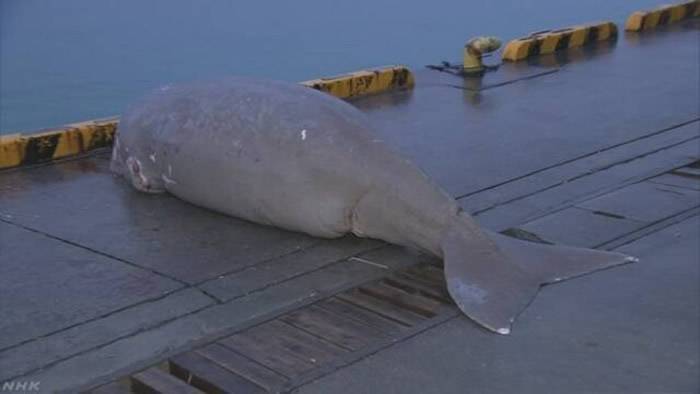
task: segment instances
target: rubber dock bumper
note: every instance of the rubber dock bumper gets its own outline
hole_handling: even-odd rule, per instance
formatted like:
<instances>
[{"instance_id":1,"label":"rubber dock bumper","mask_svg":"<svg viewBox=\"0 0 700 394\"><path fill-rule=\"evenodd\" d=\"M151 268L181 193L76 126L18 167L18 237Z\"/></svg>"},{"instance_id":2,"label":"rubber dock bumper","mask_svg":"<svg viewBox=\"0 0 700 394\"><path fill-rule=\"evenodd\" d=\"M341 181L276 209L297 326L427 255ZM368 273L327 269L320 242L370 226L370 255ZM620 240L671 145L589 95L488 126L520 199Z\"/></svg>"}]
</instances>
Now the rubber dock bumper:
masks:
<instances>
[{"instance_id":1,"label":"rubber dock bumper","mask_svg":"<svg viewBox=\"0 0 700 394\"><path fill-rule=\"evenodd\" d=\"M0 135L0 169L9 168L19 166L37 164L81 154L97 149L111 147L118 122L118 118L107 118L71 124L60 128L46 130L31 134L20 134Z\"/></svg>"},{"instance_id":2,"label":"rubber dock bumper","mask_svg":"<svg viewBox=\"0 0 700 394\"><path fill-rule=\"evenodd\" d=\"M550 54L563 49L578 47L597 41L614 40L617 36L617 26L611 21L602 22L584 25L580 25L554 30L549 30L533 33L529 36L509 41L503 52L502 58L506 61L519 61L534 56Z\"/></svg>"},{"instance_id":3,"label":"rubber dock bumper","mask_svg":"<svg viewBox=\"0 0 700 394\"><path fill-rule=\"evenodd\" d=\"M664 5L652 10L646 11L638 11L631 14L627 20L625 26L625 31L639 31L652 29L657 27L674 23L686 19L700 16L700 1L696 0L673 5Z\"/></svg>"},{"instance_id":4,"label":"rubber dock bumper","mask_svg":"<svg viewBox=\"0 0 700 394\"><path fill-rule=\"evenodd\" d=\"M407 88L411 88L415 85L414 77L410 70L406 67L402 66L388 66L382 68L359 71L344 75L327 78L323 78L302 82L301 84L314 89L322 91L343 99L348 99L361 96L380 93L392 90Z\"/></svg>"},{"instance_id":5,"label":"rubber dock bumper","mask_svg":"<svg viewBox=\"0 0 700 394\"><path fill-rule=\"evenodd\" d=\"M79 155L93 150L112 146L118 122L116 117L71 124L55 129L51 129L29 134L18 133L7 135L0 135L0 170L15 167L43 163L58 159ZM386 92L393 90L413 87L415 83L413 74L407 67L395 65L373 69L357 71L344 75L301 82L302 85L345 99Z\"/></svg>"}]
</instances>

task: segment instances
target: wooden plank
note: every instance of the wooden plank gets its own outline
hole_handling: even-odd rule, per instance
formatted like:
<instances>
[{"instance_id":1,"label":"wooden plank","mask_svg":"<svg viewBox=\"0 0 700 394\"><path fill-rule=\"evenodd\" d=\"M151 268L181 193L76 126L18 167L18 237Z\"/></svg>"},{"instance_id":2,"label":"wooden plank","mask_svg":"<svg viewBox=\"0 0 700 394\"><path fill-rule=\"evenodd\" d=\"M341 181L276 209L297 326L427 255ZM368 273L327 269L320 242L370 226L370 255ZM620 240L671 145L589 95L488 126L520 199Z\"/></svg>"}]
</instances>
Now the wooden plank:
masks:
<instances>
[{"instance_id":1,"label":"wooden plank","mask_svg":"<svg viewBox=\"0 0 700 394\"><path fill-rule=\"evenodd\" d=\"M409 275L431 283L436 286L446 287L444 272L442 270L431 265L422 264L402 271L400 271Z\"/></svg>"},{"instance_id":2,"label":"wooden plank","mask_svg":"<svg viewBox=\"0 0 700 394\"><path fill-rule=\"evenodd\" d=\"M258 336L253 333L254 327L246 331L223 339L218 342L273 370L280 374L290 378L298 375L316 367L310 360L300 357L295 353L268 341L264 336Z\"/></svg>"},{"instance_id":3,"label":"wooden plank","mask_svg":"<svg viewBox=\"0 0 700 394\"><path fill-rule=\"evenodd\" d=\"M198 388L199 389L208 393L264 393L265 391L259 386L237 374L223 368L212 361L194 352L187 352L174 357L169 360L170 370L172 374Z\"/></svg>"},{"instance_id":4,"label":"wooden plank","mask_svg":"<svg viewBox=\"0 0 700 394\"><path fill-rule=\"evenodd\" d=\"M230 349L220 344L215 343L196 350L197 353L216 363L222 367L235 373L253 382L269 391L284 385L288 380L284 375L280 374L269 368Z\"/></svg>"},{"instance_id":5,"label":"wooden plank","mask_svg":"<svg viewBox=\"0 0 700 394\"><path fill-rule=\"evenodd\" d=\"M409 279L413 281L421 283L432 288L439 289L446 291L446 282L444 277L444 273L442 270L432 267L429 272L423 272L425 271L418 268L411 270L403 270L396 273L398 276Z\"/></svg>"},{"instance_id":6,"label":"wooden plank","mask_svg":"<svg viewBox=\"0 0 700 394\"><path fill-rule=\"evenodd\" d=\"M394 321L386 318L376 313L334 297L315 304L319 307L341 316L358 321L362 322L375 328L383 332L392 334L400 331L407 327Z\"/></svg>"},{"instance_id":7,"label":"wooden plank","mask_svg":"<svg viewBox=\"0 0 700 394\"><path fill-rule=\"evenodd\" d=\"M374 297L379 298L403 308L428 318L434 317L442 307L440 303L422 296L416 294L412 294L396 287L391 286L386 283L375 283L362 286L358 290Z\"/></svg>"},{"instance_id":8,"label":"wooden plank","mask_svg":"<svg viewBox=\"0 0 700 394\"><path fill-rule=\"evenodd\" d=\"M409 327L417 324L425 320L425 317L406 309L400 308L393 304L360 292L356 289L336 295L339 299L364 308Z\"/></svg>"},{"instance_id":9,"label":"wooden plank","mask_svg":"<svg viewBox=\"0 0 700 394\"><path fill-rule=\"evenodd\" d=\"M294 326L288 324L281 320L274 320L255 327L249 331L255 332L256 336L280 347L313 364L323 363L334 359L346 353L347 350L332 343L310 334Z\"/></svg>"},{"instance_id":10,"label":"wooden plank","mask_svg":"<svg viewBox=\"0 0 700 394\"><path fill-rule=\"evenodd\" d=\"M391 277L383 280L393 286L406 289L414 289L423 296L430 298L444 304L451 304L452 302L447 290L444 286L439 287L429 282L425 281L405 273L398 273Z\"/></svg>"},{"instance_id":11,"label":"wooden plank","mask_svg":"<svg viewBox=\"0 0 700 394\"><path fill-rule=\"evenodd\" d=\"M372 341L386 334L368 325L340 316L318 307L312 305L310 306L290 313L280 318L288 323L350 350L357 350L366 346Z\"/></svg>"},{"instance_id":12,"label":"wooden plank","mask_svg":"<svg viewBox=\"0 0 700 394\"><path fill-rule=\"evenodd\" d=\"M170 394L195 394L203 392L157 367L153 367L135 374L131 376L131 389L134 393L141 394L161 393Z\"/></svg>"}]
</instances>

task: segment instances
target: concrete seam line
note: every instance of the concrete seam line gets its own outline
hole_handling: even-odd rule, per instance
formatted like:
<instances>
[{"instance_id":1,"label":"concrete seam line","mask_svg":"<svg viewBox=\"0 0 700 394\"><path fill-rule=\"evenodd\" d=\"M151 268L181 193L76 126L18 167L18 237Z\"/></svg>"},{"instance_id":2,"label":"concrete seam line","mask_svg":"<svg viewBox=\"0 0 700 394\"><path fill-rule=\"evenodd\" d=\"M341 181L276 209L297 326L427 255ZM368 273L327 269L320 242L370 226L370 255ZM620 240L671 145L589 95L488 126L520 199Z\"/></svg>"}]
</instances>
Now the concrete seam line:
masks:
<instances>
[{"instance_id":1,"label":"concrete seam line","mask_svg":"<svg viewBox=\"0 0 700 394\"><path fill-rule=\"evenodd\" d=\"M119 120L117 117L112 117L70 124L59 128L43 130L28 134L18 133L0 136L0 170L17 167L45 163L55 160L79 155L98 149L112 146ZM414 87L415 81L412 73L406 66L395 65L359 71L339 76L305 81L300 84L332 95L342 99L348 99L400 89L408 89Z\"/></svg>"},{"instance_id":2,"label":"concrete seam line","mask_svg":"<svg viewBox=\"0 0 700 394\"><path fill-rule=\"evenodd\" d=\"M643 11L636 11L629 16L625 24L625 30L636 32L653 29L657 27L675 23L687 19L700 16L700 0L693 0L677 4L667 5L663 5L651 10Z\"/></svg>"},{"instance_id":3,"label":"concrete seam line","mask_svg":"<svg viewBox=\"0 0 700 394\"><path fill-rule=\"evenodd\" d=\"M502 55L503 61L519 61L536 56L550 54L560 50L571 48L580 47L595 42L612 40L616 39L618 30L616 25L612 22L608 21L574 26L553 30L549 30L533 33L528 36L512 40L506 45Z\"/></svg>"}]
</instances>

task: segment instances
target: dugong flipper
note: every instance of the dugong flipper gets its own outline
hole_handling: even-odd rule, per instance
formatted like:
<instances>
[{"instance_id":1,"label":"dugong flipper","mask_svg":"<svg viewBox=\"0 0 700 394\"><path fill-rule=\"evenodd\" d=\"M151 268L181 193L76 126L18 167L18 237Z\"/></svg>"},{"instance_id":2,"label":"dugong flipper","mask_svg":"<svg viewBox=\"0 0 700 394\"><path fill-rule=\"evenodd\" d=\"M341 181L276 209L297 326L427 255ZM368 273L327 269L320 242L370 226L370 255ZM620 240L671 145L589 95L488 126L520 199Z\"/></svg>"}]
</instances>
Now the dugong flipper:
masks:
<instances>
[{"instance_id":1,"label":"dugong flipper","mask_svg":"<svg viewBox=\"0 0 700 394\"><path fill-rule=\"evenodd\" d=\"M150 192L168 192L194 204L255 222L329 238L351 233L419 249L443 258L449 292L461 310L481 325L502 334L508 333L513 320L531 301L540 285L630 261L629 257L615 253L530 243L481 230L472 218L460 209L455 201L409 161L388 148L372 130L362 113L343 101L297 84L239 78L220 81L162 88L130 108L121 119L113 152L112 169L126 177L139 190Z\"/></svg>"}]
</instances>

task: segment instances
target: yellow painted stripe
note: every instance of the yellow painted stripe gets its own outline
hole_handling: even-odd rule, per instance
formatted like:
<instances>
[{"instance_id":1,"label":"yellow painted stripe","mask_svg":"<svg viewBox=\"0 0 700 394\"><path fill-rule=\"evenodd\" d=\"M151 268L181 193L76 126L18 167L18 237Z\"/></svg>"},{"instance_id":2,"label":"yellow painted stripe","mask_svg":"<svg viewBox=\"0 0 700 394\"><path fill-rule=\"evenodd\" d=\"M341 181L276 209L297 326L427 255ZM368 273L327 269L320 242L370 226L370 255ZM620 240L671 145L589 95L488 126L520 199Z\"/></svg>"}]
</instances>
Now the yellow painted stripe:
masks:
<instances>
[{"instance_id":1,"label":"yellow painted stripe","mask_svg":"<svg viewBox=\"0 0 700 394\"><path fill-rule=\"evenodd\" d=\"M12 167L20 165L24 156L24 151L26 144L26 140L22 138L20 134L12 134L10 135L0 135L0 169Z\"/></svg>"},{"instance_id":2,"label":"yellow painted stripe","mask_svg":"<svg viewBox=\"0 0 700 394\"><path fill-rule=\"evenodd\" d=\"M569 39L569 43L568 48L574 48L582 46L586 43L586 39L588 35L588 28L584 26L580 26L574 28Z\"/></svg>"},{"instance_id":3,"label":"yellow painted stripe","mask_svg":"<svg viewBox=\"0 0 700 394\"><path fill-rule=\"evenodd\" d=\"M625 24L625 31L638 31L642 29L643 24L646 13L638 11L630 15L627 20Z\"/></svg>"},{"instance_id":4,"label":"yellow painted stripe","mask_svg":"<svg viewBox=\"0 0 700 394\"><path fill-rule=\"evenodd\" d=\"M669 5L663 5L651 10L643 11L636 11L629 16L625 24L625 31L639 31L652 29L659 26L673 23L690 18L700 16L700 0L694 0L681 3ZM665 15L664 19L661 15Z\"/></svg>"},{"instance_id":5,"label":"yellow painted stripe","mask_svg":"<svg viewBox=\"0 0 700 394\"><path fill-rule=\"evenodd\" d=\"M531 46L533 42L531 39L523 38L511 41L507 44L503 51L502 58L505 60L509 60L514 61L521 60L527 58Z\"/></svg>"},{"instance_id":6,"label":"yellow painted stripe","mask_svg":"<svg viewBox=\"0 0 700 394\"><path fill-rule=\"evenodd\" d=\"M556 47L564 35L560 33L561 34L549 34L544 36L541 44L539 54L543 55L552 53L556 51Z\"/></svg>"},{"instance_id":7,"label":"yellow painted stripe","mask_svg":"<svg viewBox=\"0 0 700 394\"><path fill-rule=\"evenodd\" d=\"M617 26L613 24L604 24L599 27L597 40L600 41L605 41L611 39L612 37L617 35Z\"/></svg>"},{"instance_id":8,"label":"yellow painted stripe","mask_svg":"<svg viewBox=\"0 0 700 394\"><path fill-rule=\"evenodd\" d=\"M671 8L670 12L670 16L669 23L674 23L684 19L686 15L686 7L681 5L682 6L675 6Z\"/></svg>"},{"instance_id":9,"label":"yellow painted stripe","mask_svg":"<svg viewBox=\"0 0 700 394\"><path fill-rule=\"evenodd\" d=\"M371 70L363 70L344 75L301 82L302 85L328 93L336 97L344 99L354 98L367 95L380 93L395 89L410 88L414 86L414 78L410 70L403 66L390 66Z\"/></svg>"},{"instance_id":10,"label":"yellow painted stripe","mask_svg":"<svg viewBox=\"0 0 700 394\"><path fill-rule=\"evenodd\" d=\"M96 149L110 147L117 129L118 117L69 124L60 128L45 130L28 134L20 133L8 135L0 135L0 169L41 163L82 154ZM404 66L390 66L380 68L355 72L346 75L301 82L302 85L328 93L339 98L345 99L380 93L392 90L413 87L415 82L412 72Z\"/></svg>"},{"instance_id":11,"label":"yellow painted stripe","mask_svg":"<svg viewBox=\"0 0 700 394\"><path fill-rule=\"evenodd\" d=\"M591 24L574 26L556 30L549 30L537 33L534 33L529 36L510 41L505 47L501 58L506 61L519 61L534 56L549 54L562 49L579 47L587 44L591 41L602 41L615 39L617 35L617 26L612 22L607 21Z\"/></svg>"},{"instance_id":12,"label":"yellow painted stripe","mask_svg":"<svg viewBox=\"0 0 700 394\"><path fill-rule=\"evenodd\" d=\"M661 15L661 11L657 10L655 11L650 12L645 16L643 26L643 30L655 28L659 23L659 22Z\"/></svg>"}]
</instances>

